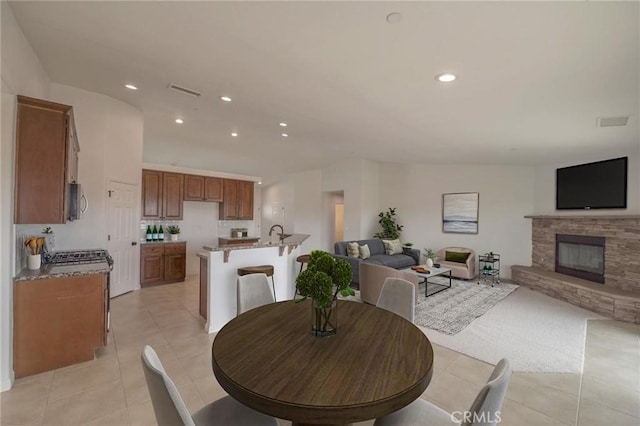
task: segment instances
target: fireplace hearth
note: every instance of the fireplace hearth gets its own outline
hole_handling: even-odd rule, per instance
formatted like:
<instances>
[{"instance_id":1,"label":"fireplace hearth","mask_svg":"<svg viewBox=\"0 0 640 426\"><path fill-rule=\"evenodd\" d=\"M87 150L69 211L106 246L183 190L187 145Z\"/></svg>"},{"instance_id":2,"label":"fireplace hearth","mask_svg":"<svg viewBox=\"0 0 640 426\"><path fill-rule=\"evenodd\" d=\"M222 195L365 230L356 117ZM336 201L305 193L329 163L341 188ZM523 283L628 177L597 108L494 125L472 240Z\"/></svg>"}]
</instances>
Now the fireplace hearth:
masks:
<instances>
[{"instance_id":1,"label":"fireplace hearth","mask_svg":"<svg viewBox=\"0 0 640 426\"><path fill-rule=\"evenodd\" d=\"M601 284L605 284L605 238L601 237L577 235L556 234L555 267L556 272L584 279Z\"/></svg>"}]
</instances>

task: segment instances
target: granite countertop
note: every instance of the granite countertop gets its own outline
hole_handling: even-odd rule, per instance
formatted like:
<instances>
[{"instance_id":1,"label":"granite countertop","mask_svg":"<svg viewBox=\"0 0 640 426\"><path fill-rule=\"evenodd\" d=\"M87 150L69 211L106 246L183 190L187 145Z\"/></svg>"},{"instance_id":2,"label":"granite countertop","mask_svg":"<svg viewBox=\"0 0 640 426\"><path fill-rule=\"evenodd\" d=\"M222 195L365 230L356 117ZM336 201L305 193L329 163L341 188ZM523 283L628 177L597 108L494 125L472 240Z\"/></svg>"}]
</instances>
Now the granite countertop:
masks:
<instances>
[{"instance_id":1,"label":"granite countertop","mask_svg":"<svg viewBox=\"0 0 640 426\"><path fill-rule=\"evenodd\" d=\"M65 265L43 264L39 270L32 270L25 268L18 273L14 278L14 282L42 279L56 278L104 273L109 273L111 268L106 261L103 262Z\"/></svg>"},{"instance_id":2,"label":"granite countertop","mask_svg":"<svg viewBox=\"0 0 640 426\"><path fill-rule=\"evenodd\" d=\"M249 236L246 237L219 237L219 239L221 239L231 241L254 240L259 239L261 238L256 236L255 237Z\"/></svg>"},{"instance_id":3,"label":"granite countertop","mask_svg":"<svg viewBox=\"0 0 640 426\"><path fill-rule=\"evenodd\" d=\"M143 240L138 243L141 245L148 245L146 244L152 245L169 244L182 243L186 243L186 240L170 241L172 240L156 241L149 241Z\"/></svg>"},{"instance_id":4,"label":"granite countertop","mask_svg":"<svg viewBox=\"0 0 640 426\"><path fill-rule=\"evenodd\" d=\"M209 246L203 246L203 250L212 251L237 250L258 248L281 247L293 246L302 244L310 235L308 234L293 234L288 237L281 241L280 241L275 237L271 240L261 241L252 243L242 244L236 243L228 245L222 244L213 244ZM249 237L243 237L242 240Z\"/></svg>"}]
</instances>

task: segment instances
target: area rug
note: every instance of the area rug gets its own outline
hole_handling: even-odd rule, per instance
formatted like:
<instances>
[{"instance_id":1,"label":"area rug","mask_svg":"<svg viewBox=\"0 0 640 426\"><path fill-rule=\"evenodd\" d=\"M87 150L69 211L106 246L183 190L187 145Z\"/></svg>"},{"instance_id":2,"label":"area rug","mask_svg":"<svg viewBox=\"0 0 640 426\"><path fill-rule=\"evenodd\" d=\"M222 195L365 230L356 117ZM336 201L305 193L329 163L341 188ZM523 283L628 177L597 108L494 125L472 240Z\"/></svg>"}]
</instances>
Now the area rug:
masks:
<instances>
[{"instance_id":1,"label":"area rug","mask_svg":"<svg viewBox=\"0 0 640 426\"><path fill-rule=\"evenodd\" d=\"M497 303L519 287L515 284L503 283L497 284L493 287L484 283L479 284L475 281L464 281L452 279L452 287L426 298L424 296L424 283L420 283L420 296L415 311L415 324L450 335L458 333L468 326L472 321L484 314ZM436 283L448 285L449 278L435 277L430 279L429 286Z\"/></svg>"},{"instance_id":2,"label":"area rug","mask_svg":"<svg viewBox=\"0 0 640 426\"><path fill-rule=\"evenodd\" d=\"M569 304L524 287L519 287L460 332L454 335L448 335L425 327L419 326L432 343L442 346L494 365L502 358L508 359L514 371L520 372L571 373L580 373L582 370L587 320L605 318L597 314Z\"/></svg>"}]
</instances>

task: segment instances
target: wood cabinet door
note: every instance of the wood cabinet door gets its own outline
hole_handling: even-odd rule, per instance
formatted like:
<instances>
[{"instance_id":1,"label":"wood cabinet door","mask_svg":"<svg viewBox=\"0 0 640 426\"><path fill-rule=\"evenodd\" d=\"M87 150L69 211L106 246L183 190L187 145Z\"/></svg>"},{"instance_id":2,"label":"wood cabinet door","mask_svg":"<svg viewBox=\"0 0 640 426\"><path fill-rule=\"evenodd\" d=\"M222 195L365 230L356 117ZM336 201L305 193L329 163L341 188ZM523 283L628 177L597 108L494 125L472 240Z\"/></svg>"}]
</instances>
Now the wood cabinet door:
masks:
<instances>
[{"instance_id":1,"label":"wood cabinet door","mask_svg":"<svg viewBox=\"0 0 640 426\"><path fill-rule=\"evenodd\" d=\"M205 201L218 202L223 202L223 179L215 177L205 177L205 186L204 197Z\"/></svg>"},{"instance_id":2,"label":"wood cabinet door","mask_svg":"<svg viewBox=\"0 0 640 426\"><path fill-rule=\"evenodd\" d=\"M157 219L161 218L162 214L162 197L163 173L158 171L146 170L142 170L142 218Z\"/></svg>"},{"instance_id":3,"label":"wood cabinet door","mask_svg":"<svg viewBox=\"0 0 640 426\"><path fill-rule=\"evenodd\" d=\"M163 211L162 218L178 220L183 218L183 201L184 179L184 174L172 173L163 172L163 199L162 203L163 207Z\"/></svg>"},{"instance_id":4,"label":"wood cabinet door","mask_svg":"<svg viewBox=\"0 0 640 426\"><path fill-rule=\"evenodd\" d=\"M238 215L239 219L246 220L253 220L253 210L254 188L254 183L250 181L238 181Z\"/></svg>"},{"instance_id":5,"label":"wood cabinet door","mask_svg":"<svg viewBox=\"0 0 640 426\"><path fill-rule=\"evenodd\" d=\"M165 255L165 281L182 281L185 279L186 271L186 253L171 253Z\"/></svg>"},{"instance_id":6,"label":"wood cabinet door","mask_svg":"<svg viewBox=\"0 0 640 426\"><path fill-rule=\"evenodd\" d=\"M67 113L72 107L31 98L18 95L16 135L15 170L15 192L14 223L19 224L65 223L66 215L67 137L69 118Z\"/></svg>"},{"instance_id":7,"label":"wood cabinet door","mask_svg":"<svg viewBox=\"0 0 640 426\"><path fill-rule=\"evenodd\" d=\"M164 281L164 246L160 244L159 245L143 246L141 248L141 255L140 260L141 286L146 286L160 283Z\"/></svg>"},{"instance_id":8,"label":"wood cabinet door","mask_svg":"<svg viewBox=\"0 0 640 426\"><path fill-rule=\"evenodd\" d=\"M105 329L105 304L106 274L93 274L88 275L15 282L14 288L14 301L13 366L16 378L43 372L93 359L95 349L103 345Z\"/></svg>"},{"instance_id":9,"label":"wood cabinet door","mask_svg":"<svg viewBox=\"0 0 640 426\"><path fill-rule=\"evenodd\" d=\"M237 183L238 181L230 179L223 179L223 193L224 197L222 202L219 207L219 220L236 220L239 218L238 205L238 200Z\"/></svg>"},{"instance_id":10,"label":"wood cabinet door","mask_svg":"<svg viewBox=\"0 0 640 426\"><path fill-rule=\"evenodd\" d=\"M184 201L202 201L204 197L205 189L205 177L201 176L191 175L184 175Z\"/></svg>"}]
</instances>

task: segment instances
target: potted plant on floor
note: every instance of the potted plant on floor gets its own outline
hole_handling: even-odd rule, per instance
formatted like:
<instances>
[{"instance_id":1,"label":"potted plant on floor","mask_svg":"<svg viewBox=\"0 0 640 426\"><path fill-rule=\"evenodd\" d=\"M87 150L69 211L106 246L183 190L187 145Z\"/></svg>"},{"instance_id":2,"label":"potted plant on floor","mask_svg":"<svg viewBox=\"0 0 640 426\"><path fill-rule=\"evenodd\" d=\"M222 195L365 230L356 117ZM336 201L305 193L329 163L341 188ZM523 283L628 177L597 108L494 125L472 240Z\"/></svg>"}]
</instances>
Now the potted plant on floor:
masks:
<instances>
[{"instance_id":1,"label":"potted plant on floor","mask_svg":"<svg viewBox=\"0 0 640 426\"><path fill-rule=\"evenodd\" d=\"M170 235L171 241L178 241L180 232L180 227L177 225L169 225L167 228L168 231Z\"/></svg>"},{"instance_id":2,"label":"potted plant on floor","mask_svg":"<svg viewBox=\"0 0 640 426\"><path fill-rule=\"evenodd\" d=\"M382 231L374 234L373 237L382 239L391 240L399 239L403 226L396 223L395 213L396 209L394 208L389 208L387 212L380 212L378 216L380 218L378 222L382 226Z\"/></svg>"},{"instance_id":3,"label":"potted plant on floor","mask_svg":"<svg viewBox=\"0 0 640 426\"><path fill-rule=\"evenodd\" d=\"M344 297L356 295L350 285L353 275L352 269L349 263L342 259L337 259L327 252L320 250L313 250L310 255L307 269L301 272L296 279L296 286L299 294L304 297L299 301L303 301L308 298L312 299L312 333L316 336L325 337L333 335L337 332L337 299L338 293Z\"/></svg>"}]
</instances>

